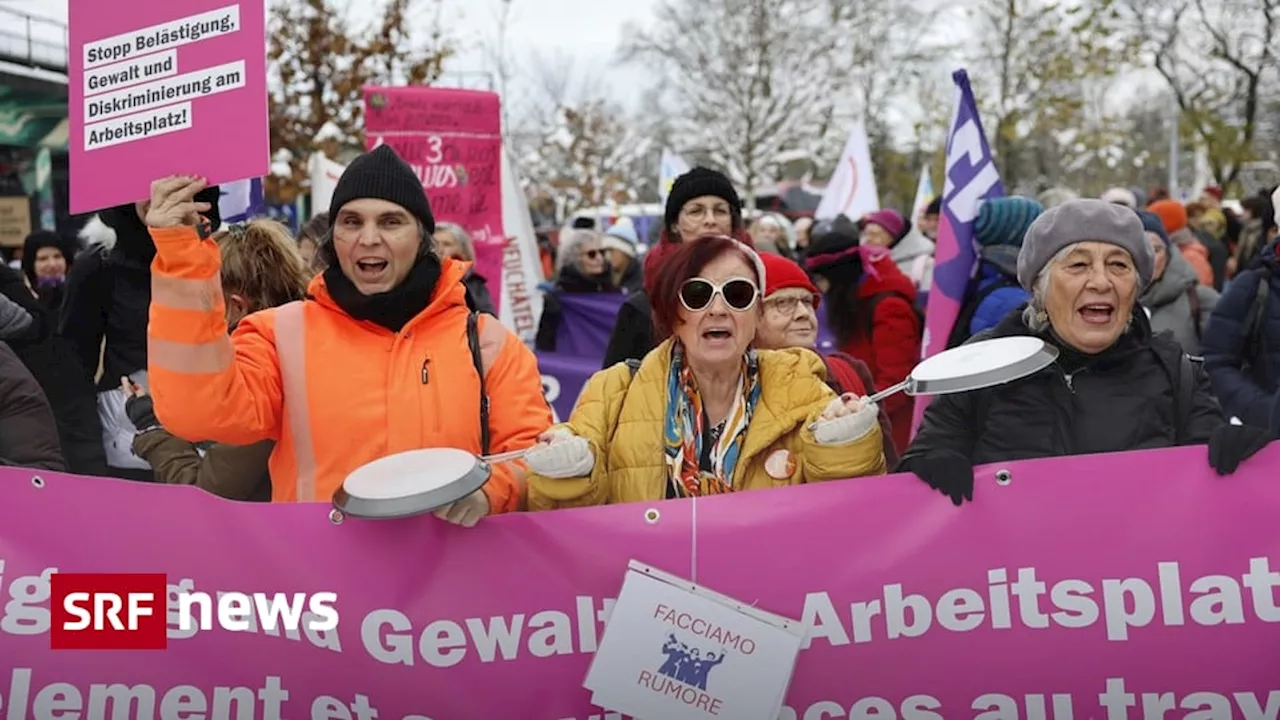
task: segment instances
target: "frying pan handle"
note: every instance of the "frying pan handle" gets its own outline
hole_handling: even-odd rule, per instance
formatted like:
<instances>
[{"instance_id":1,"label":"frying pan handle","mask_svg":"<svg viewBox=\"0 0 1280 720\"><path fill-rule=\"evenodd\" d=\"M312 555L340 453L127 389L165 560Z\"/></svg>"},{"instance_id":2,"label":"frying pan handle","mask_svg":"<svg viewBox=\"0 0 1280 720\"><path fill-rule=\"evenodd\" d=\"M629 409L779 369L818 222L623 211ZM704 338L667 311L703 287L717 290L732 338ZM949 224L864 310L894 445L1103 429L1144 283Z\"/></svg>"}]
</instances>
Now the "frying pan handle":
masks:
<instances>
[{"instance_id":1,"label":"frying pan handle","mask_svg":"<svg viewBox=\"0 0 1280 720\"><path fill-rule=\"evenodd\" d=\"M876 403L885 398L907 389L911 386L912 381L909 375L908 378L901 382L876 393L867 398L867 402ZM812 432L817 426L816 422L809 425L808 428Z\"/></svg>"},{"instance_id":2,"label":"frying pan handle","mask_svg":"<svg viewBox=\"0 0 1280 720\"><path fill-rule=\"evenodd\" d=\"M524 449L489 455L479 456L479 460L492 464L501 463L520 459L534 448L530 447Z\"/></svg>"},{"instance_id":3,"label":"frying pan handle","mask_svg":"<svg viewBox=\"0 0 1280 720\"><path fill-rule=\"evenodd\" d=\"M901 382L878 392L867 398L868 402L878 402L883 399L907 389L911 386L912 381L910 375L908 378Z\"/></svg>"}]
</instances>

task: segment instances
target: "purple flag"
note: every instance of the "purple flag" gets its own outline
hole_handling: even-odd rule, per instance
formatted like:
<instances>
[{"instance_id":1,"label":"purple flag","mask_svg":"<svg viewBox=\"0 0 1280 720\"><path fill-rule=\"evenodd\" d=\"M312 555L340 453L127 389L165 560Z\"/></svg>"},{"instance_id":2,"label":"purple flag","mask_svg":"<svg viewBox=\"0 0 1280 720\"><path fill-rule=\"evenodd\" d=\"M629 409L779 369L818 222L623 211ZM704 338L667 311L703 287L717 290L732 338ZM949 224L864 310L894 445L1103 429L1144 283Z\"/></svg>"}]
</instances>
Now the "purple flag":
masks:
<instances>
[{"instance_id":1,"label":"purple flag","mask_svg":"<svg viewBox=\"0 0 1280 720\"><path fill-rule=\"evenodd\" d=\"M221 185L222 194L219 201L219 210L223 223L245 222L266 212L263 182L261 178L251 178Z\"/></svg>"},{"instance_id":2,"label":"purple flag","mask_svg":"<svg viewBox=\"0 0 1280 720\"><path fill-rule=\"evenodd\" d=\"M973 227L980 202L986 198L1004 196L1004 189L982 126L967 74L963 69L952 74L958 91L956 107L946 147L946 166L943 197L935 256L935 267L926 315L926 322L921 357L926 358L944 349L978 265L978 258ZM929 398L924 396L916 399L912 434L919 425Z\"/></svg>"},{"instance_id":3,"label":"purple flag","mask_svg":"<svg viewBox=\"0 0 1280 720\"><path fill-rule=\"evenodd\" d=\"M625 297L623 293L569 293L555 292L561 307L561 318L557 333L555 351L537 351L537 355L545 394L555 413L557 422L567 419L583 386L593 373L599 371L618 314Z\"/></svg>"}]
</instances>

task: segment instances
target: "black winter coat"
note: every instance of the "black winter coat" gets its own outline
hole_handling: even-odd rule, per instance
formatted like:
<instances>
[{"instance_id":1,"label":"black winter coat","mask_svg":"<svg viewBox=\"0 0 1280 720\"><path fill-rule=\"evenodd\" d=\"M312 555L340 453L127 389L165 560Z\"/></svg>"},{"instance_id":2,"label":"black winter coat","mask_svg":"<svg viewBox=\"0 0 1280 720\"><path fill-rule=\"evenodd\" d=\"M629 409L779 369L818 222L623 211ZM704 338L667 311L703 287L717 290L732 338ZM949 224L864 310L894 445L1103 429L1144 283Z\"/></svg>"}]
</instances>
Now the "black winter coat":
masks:
<instances>
[{"instance_id":1,"label":"black winter coat","mask_svg":"<svg viewBox=\"0 0 1280 720\"><path fill-rule=\"evenodd\" d=\"M1207 370L1226 417L1236 416L1245 424L1264 428L1268 427L1275 396L1280 387L1280 258L1277 253L1277 244L1273 242L1259 254L1258 267L1239 273L1218 300L1202 338L1202 350ZM1251 351L1246 346L1246 323L1260 283L1264 277L1269 279L1269 291L1261 328L1260 343Z\"/></svg>"},{"instance_id":2,"label":"black winter coat","mask_svg":"<svg viewBox=\"0 0 1280 720\"><path fill-rule=\"evenodd\" d=\"M647 292L643 289L630 294L622 305L607 347L602 367L607 368L630 359L640 360L654 348L652 321L652 310Z\"/></svg>"},{"instance_id":3,"label":"black winter coat","mask_svg":"<svg viewBox=\"0 0 1280 720\"><path fill-rule=\"evenodd\" d=\"M9 345L39 385L53 413L63 456L70 472L86 475L105 475L107 470L101 424L98 414L95 388L91 378L85 374L75 356L74 346L65 338L55 335L57 320L54 312L32 294L17 271L0 265L0 293L22 306L32 318L33 322L27 337L10 340Z\"/></svg>"},{"instance_id":4,"label":"black winter coat","mask_svg":"<svg viewBox=\"0 0 1280 720\"><path fill-rule=\"evenodd\" d=\"M926 410L920 430L903 456L903 461L938 450L951 450L969 458L974 465L1015 460L1137 450L1206 443L1214 430L1225 422L1200 363L1183 363L1184 354L1179 344L1165 332L1153 337L1145 313L1136 308L1131 327L1112 348L1092 357L1067 350L1050 334L1040 336L1058 346L1062 353L1056 363L1026 378L984 390L934 397ZM1023 322L1021 311L1008 315L1000 324L970 340L1033 334ZM1191 406L1178 412L1178 382L1184 367L1195 373Z\"/></svg>"},{"instance_id":5,"label":"black winter coat","mask_svg":"<svg viewBox=\"0 0 1280 720\"><path fill-rule=\"evenodd\" d=\"M116 244L109 250L97 247L80 254L71 268L65 286L60 332L74 344L77 359L91 379L96 371L104 337L106 345L103 361L104 372L97 386L100 391L119 387L121 377L147 368L147 331L151 293L150 264L155 255L155 248L147 229L138 218L131 205L102 211L99 215L117 234Z\"/></svg>"}]
</instances>

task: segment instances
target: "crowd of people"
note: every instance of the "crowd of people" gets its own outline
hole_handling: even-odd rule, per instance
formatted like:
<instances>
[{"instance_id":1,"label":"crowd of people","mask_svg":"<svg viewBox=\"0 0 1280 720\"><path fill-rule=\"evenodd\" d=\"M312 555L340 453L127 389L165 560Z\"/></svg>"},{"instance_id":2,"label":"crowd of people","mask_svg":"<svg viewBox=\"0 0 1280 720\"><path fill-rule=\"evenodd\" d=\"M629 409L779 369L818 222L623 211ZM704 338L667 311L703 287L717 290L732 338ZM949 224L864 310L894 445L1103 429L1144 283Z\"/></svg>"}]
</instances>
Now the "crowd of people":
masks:
<instances>
[{"instance_id":1,"label":"crowd of people","mask_svg":"<svg viewBox=\"0 0 1280 720\"><path fill-rule=\"evenodd\" d=\"M567 228L559 238L536 347L554 341L563 293L625 293L601 368L586 384L569 418L553 425L534 351L500 323L465 228L437 221L416 174L389 146L379 146L348 165L327 208L294 235L271 219L224 226L217 212L219 189L195 175L157 179L148 200L100 211L73 244L36 232L23 247L20 269L0 276L0 464L194 486L236 501L327 502L352 470L384 456L417 448L454 447L481 454L531 449L522 460L496 464L485 486L435 514L468 527L488 514L691 497L902 472L912 473L958 505L974 498L974 466L1000 461L1193 445L1207 445L1206 463L1228 475L1280 434L1280 266L1271 197L1247 197L1238 215L1225 208L1216 187L1192 204L1118 187L1098 198L1010 196L983 201L973 225L980 263L947 345L1031 335L1057 348L1057 361L1029 377L988 389L933 398L913 434L914 398L899 392L873 404L867 397L904 380L919 360L942 208L938 198L910 220L892 209L822 221L748 212L727 176L699 166L672 184L657 240L646 250L630 223ZM819 315L834 336L834 351L818 350Z\"/></svg>"}]
</instances>

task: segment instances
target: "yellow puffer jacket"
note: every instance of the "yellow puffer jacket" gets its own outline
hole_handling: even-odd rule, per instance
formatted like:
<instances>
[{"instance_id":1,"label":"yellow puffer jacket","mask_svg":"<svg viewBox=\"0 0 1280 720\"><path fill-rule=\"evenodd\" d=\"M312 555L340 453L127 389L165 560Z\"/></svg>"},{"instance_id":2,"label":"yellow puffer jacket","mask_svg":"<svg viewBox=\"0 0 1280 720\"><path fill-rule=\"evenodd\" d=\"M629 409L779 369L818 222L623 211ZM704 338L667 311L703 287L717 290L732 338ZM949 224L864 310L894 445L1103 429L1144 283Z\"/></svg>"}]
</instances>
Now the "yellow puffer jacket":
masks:
<instances>
[{"instance_id":1,"label":"yellow puffer jacket","mask_svg":"<svg viewBox=\"0 0 1280 720\"><path fill-rule=\"evenodd\" d=\"M596 458L590 477L560 479L531 474L528 484L528 510L539 510L658 500L666 498L666 475L663 430L672 341L668 340L647 355L633 378L629 367L621 363L593 375L583 390L568 422L558 425L589 441ZM736 490L753 490L884 473L886 468L879 423L866 435L844 445L818 445L808 428L835 396L825 381L825 366L814 352L799 348L759 352L761 396L749 426L731 484ZM784 450L792 460L790 476L775 478L765 471L766 460ZM786 457L777 456L770 468L787 467Z\"/></svg>"}]
</instances>

